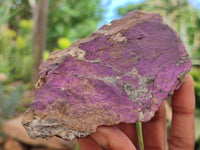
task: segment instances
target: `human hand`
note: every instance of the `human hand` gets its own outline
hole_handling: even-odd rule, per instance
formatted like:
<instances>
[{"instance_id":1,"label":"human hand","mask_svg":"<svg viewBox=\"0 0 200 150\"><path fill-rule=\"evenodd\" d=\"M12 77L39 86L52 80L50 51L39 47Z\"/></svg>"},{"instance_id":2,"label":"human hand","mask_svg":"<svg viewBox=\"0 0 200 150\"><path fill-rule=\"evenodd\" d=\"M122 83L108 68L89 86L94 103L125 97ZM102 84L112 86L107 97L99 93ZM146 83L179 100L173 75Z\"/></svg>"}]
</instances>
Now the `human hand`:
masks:
<instances>
[{"instance_id":1,"label":"human hand","mask_svg":"<svg viewBox=\"0 0 200 150\"><path fill-rule=\"evenodd\" d=\"M186 80L183 84L180 89L176 91L172 97L172 119L169 138L168 142L169 146L169 150L178 150L176 149L185 150L194 150L194 144L195 140L194 135L194 117L195 103L193 79L189 74ZM104 127L98 127L97 132L94 134L78 140L79 144L81 150L101 150L105 149L112 150L135 150L139 147L138 144L136 128L135 124L131 124L121 123L121 124L114 126L107 127L103 126ZM142 124L144 143L145 150L150 150L148 149L157 150L167 150L167 141L166 118L166 114L164 102L156 113L154 117L148 122Z\"/></svg>"}]
</instances>

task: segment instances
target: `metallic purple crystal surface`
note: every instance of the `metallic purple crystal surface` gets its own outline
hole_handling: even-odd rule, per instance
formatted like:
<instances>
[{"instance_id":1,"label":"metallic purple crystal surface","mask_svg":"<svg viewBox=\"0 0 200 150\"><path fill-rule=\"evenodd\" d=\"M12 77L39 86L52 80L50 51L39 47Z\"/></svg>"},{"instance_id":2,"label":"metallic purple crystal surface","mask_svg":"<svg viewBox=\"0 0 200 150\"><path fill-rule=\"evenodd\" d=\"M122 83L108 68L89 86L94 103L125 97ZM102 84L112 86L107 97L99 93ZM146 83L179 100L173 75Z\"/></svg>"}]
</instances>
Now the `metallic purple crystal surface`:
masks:
<instances>
[{"instance_id":1,"label":"metallic purple crystal surface","mask_svg":"<svg viewBox=\"0 0 200 150\"><path fill-rule=\"evenodd\" d=\"M162 23L162 18L156 14L137 11L132 11L120 19L112 21L111 23L103 26L87 38L76 42L71 46L64 50L52 53L48 60L40 66L40 78L35 87L35 99L32 103L30 109L24 114L23 124L29 134L32 138L41 137L49 138L55 135L67 140L83 137L95 132L97 127L103 125L113 125L121 122L132 123L139 121L143 122L150 120L163 101L173 94L174 90L180 87L191 67L191 62L189 56L176 32L167 25Z\"/></svg>"}]
</instances>

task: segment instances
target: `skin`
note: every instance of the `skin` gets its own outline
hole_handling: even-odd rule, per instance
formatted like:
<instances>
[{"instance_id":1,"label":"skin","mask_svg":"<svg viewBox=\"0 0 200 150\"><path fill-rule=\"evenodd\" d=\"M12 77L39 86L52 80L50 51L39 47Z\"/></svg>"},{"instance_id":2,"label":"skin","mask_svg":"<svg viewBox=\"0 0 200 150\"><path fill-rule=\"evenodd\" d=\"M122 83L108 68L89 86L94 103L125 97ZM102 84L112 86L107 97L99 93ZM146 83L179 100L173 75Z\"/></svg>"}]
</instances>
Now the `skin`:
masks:
<instances>
[{"instance_id":1,"label":"skin","mask_svg":"<svg viewBox=\"0 0 200 150\"><path fill-rule=\"evenodd\" d=\"M194 134L194 115L195 105L194 88L192 76L188 75L186 80L183 84L180 89L176 90L172 98L172 103L171 101L172 109L172 120L171 125L168 142L168 146L169 150L193 150L195 141ZM137 137L136 128L134 124L121 123L121 124L114 126L104 126L98 127L96 133L92 135L78 140L79 144L81 150L134 150L138 149L138 142ZM142 124L143 132L144 143L145 149L149 150L153 150L157 149L162 150L167 150L167 141L166 118L166 113L164 103L163 103L152 119L148 122Z\"/></svg>"}]
</instances>

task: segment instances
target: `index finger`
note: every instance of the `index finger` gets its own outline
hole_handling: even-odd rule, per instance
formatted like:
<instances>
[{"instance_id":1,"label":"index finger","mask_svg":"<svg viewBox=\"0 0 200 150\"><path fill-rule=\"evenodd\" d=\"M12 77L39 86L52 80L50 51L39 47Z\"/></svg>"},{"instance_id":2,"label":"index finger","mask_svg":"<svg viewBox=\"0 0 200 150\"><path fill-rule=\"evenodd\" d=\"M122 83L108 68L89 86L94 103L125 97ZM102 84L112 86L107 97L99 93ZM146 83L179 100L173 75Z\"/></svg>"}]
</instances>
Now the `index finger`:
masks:
<instances>
[{"instance_id":1,"label":"index finger","mask_svg":"<svg viewBox=\"0 0 200 150\"><path fill-rule=\"evenodd\" d=\"M192 76L188 75L185 82L183 84L179 90L175 91L175 92L172 98L172 123L170 131L169 140L169 149L171 150L178 149L185 150L183 149L192 150L194 149L194 141L195 143L194 134L194 117L195 103L194 88Z\"/></svg>"}]
</instances>

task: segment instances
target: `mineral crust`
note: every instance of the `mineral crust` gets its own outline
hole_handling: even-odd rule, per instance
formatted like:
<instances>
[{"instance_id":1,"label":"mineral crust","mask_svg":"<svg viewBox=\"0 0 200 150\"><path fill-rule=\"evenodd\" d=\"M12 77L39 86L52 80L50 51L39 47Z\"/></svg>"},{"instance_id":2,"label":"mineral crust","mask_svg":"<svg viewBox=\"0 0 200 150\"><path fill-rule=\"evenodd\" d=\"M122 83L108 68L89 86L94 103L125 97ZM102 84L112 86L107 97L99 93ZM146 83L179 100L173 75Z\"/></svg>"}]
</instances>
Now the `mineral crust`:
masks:
<instances>
[{"instance_id":1,"label":"mineral crust","mask_svg":"<svg viewBox=\"0 0 200 150\"><path fill-rule=\"evenodd\" d=\"M111 23L103 26L87 38L78 41L65 50L53 52L47 60L40 67L40 78L35 87L35 99L25 114L22 122L28 133L33 138L41 137L50 138L53 136L57 136L67 140L84 137L95 132L97 127L103 125L114 125L121 122L132 123L139 121L144 122L150 120L163 101L173 94L174 91L180 87L191 67L191 62L189 56L184 47L180 38L174 30L162 22L162 18L157 14L138 11L131 11L120 19L112 21Z\"/></svg>"}]
</instances>

